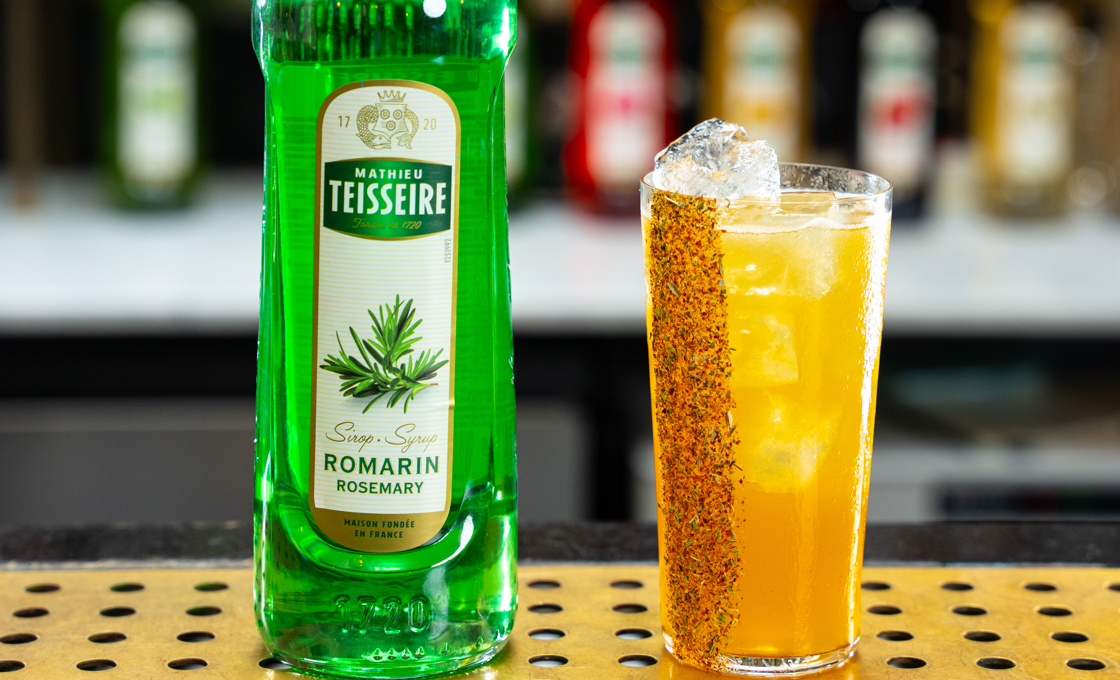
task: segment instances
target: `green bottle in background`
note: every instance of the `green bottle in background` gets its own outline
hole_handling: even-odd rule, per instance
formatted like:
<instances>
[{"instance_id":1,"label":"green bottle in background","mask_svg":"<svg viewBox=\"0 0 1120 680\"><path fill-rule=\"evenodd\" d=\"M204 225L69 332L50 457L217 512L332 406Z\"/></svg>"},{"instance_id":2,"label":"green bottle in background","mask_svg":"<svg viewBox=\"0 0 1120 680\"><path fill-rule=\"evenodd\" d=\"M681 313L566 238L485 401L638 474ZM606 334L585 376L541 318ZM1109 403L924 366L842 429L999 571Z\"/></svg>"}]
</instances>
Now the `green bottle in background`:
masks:
<instances>
[{"instance_id":1,"label":"green bottle in background","mask_svg":"<svg viewBox=\"0 0 1120 680\"><path fill-rule=\"evenodd\" d=\"M256 613L261 636L276 657L302 670L349 677L411 677L449 672L491 659L509 635L516 610L516 488L507 216L501 87L503 71L517 34L514 0L259 0L254 3L253 36L267 85L263 263L257 406L256 521Z\"/></svg>"},{"instance_id":2,"label":"green bottle in background","mask_svg":"<svg viewBox=\"0 0 1120 680\"><path fill-rule=\"evenodd\" d=\"M526 190L529 178L530 128L530 48L527 38L526 21L523 14L518 23L518 39L516 47L510 57L503 83L504 87L506 172L511 201Z\"/></svg>"},{"instance_id":3,"label":"green bottle in background","mask_svg":"<svg viewBox=\"0 0 1120 680\"><path fill-rule=\"evenodd\" d=\"M180 0L105 0L108 34L106 121L104 140L104 154L115 201L122 206L142 208L178 207L187 203L199 172L199 83L198 16L191 5Z\"/></svg>"}]
</instances>

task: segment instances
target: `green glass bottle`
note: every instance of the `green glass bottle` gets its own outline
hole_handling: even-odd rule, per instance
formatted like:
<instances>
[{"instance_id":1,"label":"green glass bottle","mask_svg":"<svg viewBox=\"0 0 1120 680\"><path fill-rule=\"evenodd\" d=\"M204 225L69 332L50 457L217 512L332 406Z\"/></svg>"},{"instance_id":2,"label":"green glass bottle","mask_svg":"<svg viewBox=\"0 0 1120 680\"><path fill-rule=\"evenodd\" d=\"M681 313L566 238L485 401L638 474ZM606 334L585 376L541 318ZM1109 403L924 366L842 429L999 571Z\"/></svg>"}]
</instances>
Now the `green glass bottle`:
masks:
<instances>
[{"instance_id":1,"label":"green glass bottle","mask_svg":"<svg viewBox=\"0 0 1120 680\"><path fill-rule=\"evenodd\" d=\"M304 671L350 677L412 677L449 672L483 662L498 652L512 628L516 605L516 489L506 187L503 145L502 75L517 33L514 0L257 0L254 4L254 41L266 80L266 156L256 478L256 613L261 635L276 657Z\"/></svg>"},{"instance_id":2,"label":"green glass bottle","mask_svg":"<svg viewBox=\"0 0 1120 680\"><path fill-rule=\"evenodd\" d=\"M198 19L193 3L182 0L102 0L108 31L106 126L103 136L104 154L115 202L125 207L144 208L178 207L187 203L200 172Z\"/></svg>"}]
</instances>

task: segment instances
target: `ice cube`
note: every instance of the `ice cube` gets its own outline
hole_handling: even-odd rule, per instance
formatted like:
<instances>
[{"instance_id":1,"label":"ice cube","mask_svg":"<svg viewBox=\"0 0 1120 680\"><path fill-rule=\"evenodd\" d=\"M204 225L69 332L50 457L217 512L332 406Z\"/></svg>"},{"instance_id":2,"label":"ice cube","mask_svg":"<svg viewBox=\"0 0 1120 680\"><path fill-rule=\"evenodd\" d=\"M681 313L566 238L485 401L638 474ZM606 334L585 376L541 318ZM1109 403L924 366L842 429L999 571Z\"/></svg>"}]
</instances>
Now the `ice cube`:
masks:
<instances>
[{"instance_id":1,"label":"ice cube","mask_svg":"<svg viewBox=\"0 0 1120 680\"><path fill-rule=\"evenodd\" d=\"M760 387L790 384L797 382L799 375L797 357L792 329L772 315L759 315L740 319L734 318L730 320L733 369L731 379L733 390L738 387Z\"/></svg>"},{"instance_id":2,"label":"ice cube","mask_svg":"<svg viewBox=\"0 0 1120 680\"><path fill-rule=\"evenodd\" d=\"M772 393L769 420L756 447L744 466L749 482L757 484L767 493L795 493L804 488L814 480L820 467L821 458L833 447L839 421L838 415L822 413L806 413L806 405L793 403Z\"/></svg>"},{"instance_id":3,"label":"ice cube","mask_svg":"<svg viewBox=\"0 0 1120 680\"><path fill-rule=\"evenodd\" d=\"M710 119L697 125L657 155L652 181L655 186L667 191L711 198L734 198L747 197L777 200L780 195L780 176L776 152L764 141L750 139L742 127L719 119Z\"/></svg>"},{"instance_id":4,"label":"ice cube","mask_svg":"<svg viewBox=\"0 0 1120 680\"><path fill-rule=\"evenodd\" d=\"M812 300L819 299L831 291L839 279L838 256L850 231L831 228L828 222L815 220L806 228L785 232L746 232L727 231L722 234L724 253L723 262L725 283L731 296L729 304L733 310L740 304L738 296L794 296ZM733 315L748 313L733 311Z\"/></svg>"},{"instance_id":5,"label":"ice cube","mask_svg":"<svg viewBox=\"0 0 1120 680\"><path fill-rule=\"evenodd\" d=\"M814 300L821 298L832 290L839 277L837 252L840 241L847 233L842 230L810 226L797 232L787 244L786 260L788 265L787 293Z\"/></svg>"}]
</instances>

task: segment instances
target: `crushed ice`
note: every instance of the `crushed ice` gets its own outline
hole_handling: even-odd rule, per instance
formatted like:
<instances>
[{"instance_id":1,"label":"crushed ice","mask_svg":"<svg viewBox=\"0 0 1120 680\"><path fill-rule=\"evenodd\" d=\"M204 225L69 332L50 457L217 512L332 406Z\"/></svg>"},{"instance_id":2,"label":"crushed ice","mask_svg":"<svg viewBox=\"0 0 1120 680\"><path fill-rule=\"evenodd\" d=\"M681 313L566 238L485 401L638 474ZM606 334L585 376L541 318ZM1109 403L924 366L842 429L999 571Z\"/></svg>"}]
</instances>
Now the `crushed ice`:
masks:
<instances>
[{"instance_id":1,"label":"crushed ice","mask_svg":"<svg viewBox=\"0 0 1120 680\"><path fill-rule=\"evenodd\" d=\"M719 119L710 119L697 125L657 155L652 179L654 186L667 191L711 198L736 198L747 197L777 200L780 195L780 176L777 157L773 149L763 140L751 140L742 127Z\"/></svg>"}]
</instances>

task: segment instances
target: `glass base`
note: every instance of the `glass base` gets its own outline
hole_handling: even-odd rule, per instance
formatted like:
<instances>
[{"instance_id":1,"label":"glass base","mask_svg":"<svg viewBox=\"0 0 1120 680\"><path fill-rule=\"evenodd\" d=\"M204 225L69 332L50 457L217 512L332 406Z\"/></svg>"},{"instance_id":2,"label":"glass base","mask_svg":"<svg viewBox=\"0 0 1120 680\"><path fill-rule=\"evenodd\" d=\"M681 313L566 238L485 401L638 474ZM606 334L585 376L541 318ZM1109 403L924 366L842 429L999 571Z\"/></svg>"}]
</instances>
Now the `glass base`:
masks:
<instances>
[{"instance_id":1,"label":"glass base","mask_svg":"<svg viewBox=\"0 0 1120 680\"><path fill-rule=\"evenodd\" d=\"M333 679L348 678L392 679L401 680L427 677L461 672L489 661L503 649L508 640L504 639L493 646L479 653L467 656L450 658L443 657L426 659L427 662L414 659L413 663L390 666L376 665L357 661L336 659L332 660L309 659L291 656L271 649L273 657L291 666L299 673Z\"/></svg>"},{"instance_id":2,"label":"glass base","mask_svg":"<svg viewBox=\"0 0 1120 680\"><path fill-rule=\"evenodd\" d=\"M744 657L725 655L717 655L714 660L714 667L704 669L724 673L757 676L794 676L812 673L843 665L852 656L859 641L858 638L845 647L825 653L799 657ZM672 638L664 633L665 647L676 659L681 660L674 652Z\"/></svg>"}]
</instances>

